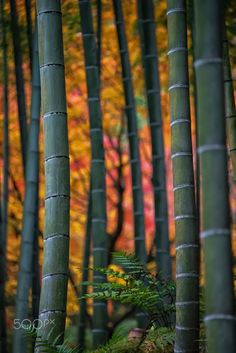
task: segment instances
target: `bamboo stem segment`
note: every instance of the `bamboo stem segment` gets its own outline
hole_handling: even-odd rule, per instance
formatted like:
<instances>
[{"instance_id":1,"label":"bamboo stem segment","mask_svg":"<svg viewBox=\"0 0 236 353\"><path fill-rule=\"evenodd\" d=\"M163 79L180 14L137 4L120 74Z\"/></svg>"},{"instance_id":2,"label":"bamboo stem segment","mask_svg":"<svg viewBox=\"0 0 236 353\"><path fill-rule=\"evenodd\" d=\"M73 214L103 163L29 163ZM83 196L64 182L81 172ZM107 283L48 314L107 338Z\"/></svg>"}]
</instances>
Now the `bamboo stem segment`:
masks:
<instances>
[{"instance_id":1,"label":"bamboo stem segment","mask_svg":"<svg viewBox=\"0 0 236 353\"><path fill-rule=\"evenodd\" d=\"M19 38L19 31L17 9L15 0L10 0L11 12L11 23L13 39L14 58L15 64L15 71L16 81L17 95L18 115L20 131L20 139L21 143L22 155L23 166L24 176L26 173L26 169L27 147L27 122L26 107L25 96L24 81L22 65L22 53Z\"/></svg>"},{"instance_id":2,"label":"bamboo stem segment","mask_svg":"<svg viewBox=\"0 0 236 353\"><path fill-rule=\"evenodd\" d=\"M171 278L171 262L169 250L168 218L167 209L166 181L165 164L164 149L162 125L162 119L161 98L157 48L156 43L154 9L153 0L138 0L138 16L141 42L142 52L142 57L144 72L148 110L152 149L153 182L154 194L155 216L155 232L156 254L156 259L158 271L165 277Z\"/></svg>"},{"instance_id":3,"label":"bamboo stem segment","mask_svg":"<svg viewBox=\"0 0 236 353\"><path fill-rule=\"evenodd\" d=\"M199 294L199 253L198 240L196 226L196 217L192 152L189 93L188 68L187 36L186 15L186 0L168 0L167 20L168 26L168 36L169 80L170 109L171 127L171 136L173 175L174 197L175 228L176 232L176 329L175 352L198 352L199 322L198 306Z\"/></svg>"},{"instance_id":4,"label":"bamboo stem segment","mask_svg":"<svg viewBox=\"0 0 236 353\"><path fill-rule=\"evenodd\" d=\"M91 219L92 203L91 184L90 187L88 198L87 218L86 229L84 246L83 259L83 265L82 282L84 282L88 281L88 272L90 252L91 242L91 224L92 226ZM87 307L87 303L86 299L81 299L80 302L80 307L78 327L78 344L82 352L85 348L85 339L86 325ZM80 296L83 297L87 294L87 286L83 285L82 284L80 292Z\"/></svg>"},{"instance_id":5,"label":"bamboo stem segment","mask_svg":"<svg viewBox=\"0 0 236 353\"><path fill-rule=\"evenodd\" d=\"M18 281L16 303L16 320L21 323L25 320L29 318L29 293L32 282L31 280L32 276L31 272L33 255L34 233L37 214L38 187L39 177L39 133L40 111L40 83L39 70L38 47L38 35L36 30L34 37L33 69L32 84L31 118L29 133L28 150L26 168L26 188L24 202L22 235L21 244ZM13 352L18 353L24 353L27 349L27 339L24 330L17 327L14 331Z\"/></svg>"},{"instance_id":6,"label":"bamboo stem segment","mask_svg":"<svg viewBox=\"0 0 236 353\"><path fill-rule=\"evenodd\" d=\"M123 16L122 4L121 0L113 0L113 2L115 17L117 33L122 69L123 86L125 98L125 110L127 118L128 137L129 141L130 157L132 184L133 201L135 245L135 252L140 261L144 264L146 263L145 231L144 218L144 206L143 201L142 180L139 149L138 132L137 119L135 105L135 101L132 80L132 76L129 57L125 28Z\"/></svg>"},{"instance_id":7,"label":"bamboo stem segment","mask_svg":"<svg viewBox=\"0 0 236 353\"><path fill-rule=\"evenodd\" d=\"M229 216L228 185L227 174L227 159L225 137L225 115L223 76L222 27L223 2L216 0L195 1L196 29L195 45L196 49L195 69L197 86L198 138L199 146L198 150L200 162L201 186L202 230L201 234L204 256L206 314L205 319L208 353L235 353L236 341L236 320L235 316L232 274L232 261Z\"/></svg>"},{"instance_id":8,"label":"bamboo stem segment","mask_svg":"<svg viewBox=\"0 0 236 353\"><path fill-rule=\"evenodd\" d=\"M93 253L94 267L106 267L108 259L108 240L106 230L106 196L105 173L102 122L102 114L100 104L99 86L100 86L98 62L97 57L97 50L93 28L91 8L91 2L88 0L79 0L79 3L84 51L88 98L90 126L90 133L92 154L91 159L91 187L92 208L91 212ZM107 339L107 323L108 319L106 303L96 300L94 303L93 326L92 330L93 336L93 346L96 347L104 343ZM95 282L105 282L107 278L95 271L93 277Z\"/></svg>"},{"instance_id":9,"label":"bamboo stem segment","mask_svg":"<svg viewBox=\"0 0 236 353\"><path fill-rule=\"evenodd\" d=\"M39 320L43 323L42 327L38 330L38 337L47 338L52 342L59 335L61 335L56 344L60 344L63 340L63 336L65 325L68 276L69 244L69 223L70 189L69 162L67 120L63 45L61 4L59 0L47 1L49 0L38 0L37 4L39 43L39 53L41 88L42 110L43 117L44 139L45 150L44 154L45 162L45 181L46 185L45 206L44 249L44 257L42 275L42 286L40 299ZM39 347L36 351L42 351Z\"/></svg>"},{"instance_id":10,"label":"bamboo stem segment","mask_svg":"<svg viewBox=\"0 0 236 353\"><path fill-rule=\"evenodd\" d=\"M25 7L27 26L27 36L29 55L30 65L31 73L32 75L33 65L33 43L32 36L33 38L32 32L33 34L32 27L31 9L31 0L25 0Z\"/></svg>"}]
</instances>

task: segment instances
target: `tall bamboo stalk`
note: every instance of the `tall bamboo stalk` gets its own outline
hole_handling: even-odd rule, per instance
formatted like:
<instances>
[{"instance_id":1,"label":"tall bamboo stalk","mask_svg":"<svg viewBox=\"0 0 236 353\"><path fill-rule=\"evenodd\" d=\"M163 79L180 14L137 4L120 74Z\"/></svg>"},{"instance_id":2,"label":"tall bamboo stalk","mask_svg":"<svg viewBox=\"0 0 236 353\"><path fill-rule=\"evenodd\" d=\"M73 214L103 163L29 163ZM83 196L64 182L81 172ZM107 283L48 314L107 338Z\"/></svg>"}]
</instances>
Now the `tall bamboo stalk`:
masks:
<instances>
[{"instance_id":1,"label":"tall bamboo stalk","mask_svg":"<svg viewBox=\"0 0 236 353\"><path fill-rule=\"evenodd\" d=\"M16 82L17 94L18 116L20 129L20 137L22 153L23 169L25 175L26 172L26 165L27 143L27 123L26 106L25 97L24 80L22 66L22 54L19 35L18 17L17 13L16 2L15 0L10 0L11 12L11 23L13 42L15 69Z\"/></svg>"},{"instance_id":2,"label":"tall bamboo stalk","mask_svg":"<svg viewBox=\"0 0 236 353\"><path fill-rule=\"evenodd\" d=\"M38 317L39 312L40 290L40 283L39 262L39 189L38 187L37 194L37 200L35 216L34 240L33 245L33 253L32 274L32 316L33 320L37 319Z\"/></svg>"},{"instance_id":3,"label":"tall bamboo stalk","mask_svg":"<svg viewBox=\"0 0 236 353\"><path fill-rule=\"evenodd\" d=\"M200 173L199 166L200 168L199 157L197 153L196 158L195 179L195 183L196 205L196 213L197 231L199 234L200 228ZM188 4L190 28L191 32L191 42L192 60L193 64L195 60L195 48L194 44L195 40L194 41L195 31L195 20L194 7L193 0L189 0ZM198 142L197 121L197 95L196 82L195 71L193 70L193 86L194 106L195 128L195 142L196 150L198 147Z\"/></svg>"},{"instance_id":4,"label":"tall bamboo stalk","mask_svg":"<svg viewBox=\"0 0 236 353\"><path fill-rule=\"evenodd\" d=\"M32 296L32 304L31 317L35 327L38 327L38 321L40 297L41 285L40 286L39 255L39 184L38 182L37 199L35 215L35 221L34 236L33 243L32 264L32 292L31 290ZM31 342L32 351L34 351L35 341L36 341L36 337L34 337ZM36 20L37 22L37 18L36 16ZM37 27L37 23L36 21L36 25Z\"/></svg>"},{"instance_id":5,"label":"tall bamboo stalk","mask_svg":"<svg viewBox=\"0 0 236 353\"><path fill-rule=\"evenodd\" d=\"M91 224L92 226L91 220L92 202L91 185L90 188L88 200L87 218L86 229L84 245L83 262L82 282L84 282L88 281L88 272L90 252L91 240ZM84 351L85 347L85 335L86 325L87 307L87 303L86 299L82 299L81 301L80 299L80 308L78 324L78 346L80 347L81 351ZM80 292L80 296L83 297L86 295L87 291L87 286L83 285L82 284Z\"/></svg>"},{"instance_id":6,"label":"tall bamboo stalk","mask_svg":"<svg viewBox=\"0 0 236 353\"><path fill-rule=\"evenodd\" d=\"M102 41L101 43L102 35L102 0L97 0L97 59L99 72L99 76L100 76L101 70L101 51Z\"/></svg>"},{"instance_id":7,"label":"tall bamboo stalk","mask_svg":"<svg viewBox=\"0 0 236 353\"><path fill-rule=\"evenodd\" d=\"M33 254L33 249L35 230L35 225L37 214L38 183L39 181L39 130L40 108L40 81L39 72L38 49L38 36L36 30L34 37L34 46L33 67L32 86L31 119L29 133L26 176L26 188L24 202L23 221L20 254L19 272L17 286L16 309L16 319L20 323L29 318L29 291L31 287L31 274ZM17 325L14 331L13 352L16 353L21 353L26 352L27 340L22 329L19 329Z\"/></svg>"},{"instance_id":8,"label":"tall bamboo stalk","mask_svg":"<svg viewBox=\"0 0 236 353\"><path fill-rule=\"evenodd\" d=\"M2 38L3 73L3 93L4 121L4 130L3 153L4 164L3 171L3 197L1 201L0 214L0 271L1 275L0 282L0 353L7 353L7 342L6 338L7 334L6 329L5 294L6 266L6 249L8 222L8 177L9 161L8 122L8 109L9 105L8 100L8 71L7 56L8 48L7 50L6 29L6 24L4 12L4 0L1 0L0 5L0 11L2 30Z\"/></svg>"},{"instance_id":9,"label":"tall bamboo stalk","mask_svg":"<svg viewBox=\"0 0 236 353\"><path fill-rule=\"evenodd\" d=\"M201 236L204 254L206 315L205 319L208 353L235 353L236 341L236 319L234 309L234 301L232 279L232 267L231 244L229 224L229 211L227 169L227 159L225 137L223 67L222 37L223 9L223 2L217 0L195 1L196 29L196 57L195 66L198 98L197 102L198 112L198 136L199 146L198 150L200 161L201 183L202 228Z\"/></svg>"},{"instance_id":10,"label":"tall bamboo stalk","mask_svg":"<svg viewBox=\"0 0 236 353\"><path fill-rule=\"evenodd\" d=\"M38 333L38 337L47 338L51 341L61 334L57 344L62 342L65 325L68 275L69 245L69 224L70 190L69 161L67 120L65 85L61 5L60 0L46 1L48 0L37 0L38 27L39 39L39 55L43 122L45 153L44 151L45 165L45 182L46 186L45 205L44 248L44 257L42 273L42 284L40 300L39 320L44 323ZM40 347L35 351L41 351ZM50 337L48 337L50 330L51 332Z\"/></svg>"},{"instance_id":11,"label":"tall bamboo stalk","mask_svg":"<svg viewBox=\"0 0 236 353\"><path fill-rule=\"evenodd\" d=\"M196 217L194 187L194 179L192 155L191 129L190 114L188 68L187 32L186 19L186 0L168 0L168 9L167 13L168 29L169 85L171 130L172 160L173 169L174 203L176 238L176 331L175 352L198 352L199 322L198 312L199 308L199 252L198 239L196 227Z\"/></svg>"},{"instance_id":12,"label":"tall bamboo stalk","mask_svg":"<svg viewBox=\"0 0 236 353\"><path fill-rule=\"evenodd\" d=\"M107 267L108 254L107 252L108 246L108 242L106 230L106 201L105 178L104 151L103 142L102 121L102 117L99 94L99 74L97 56L97 50L93 28L91 5L90 1L86 0L79 0L79 3L85 60L85 64L87 85L90 126L90 132L92 155L91 180L92 190L91 188L92 198L92 234L94 265L96 267ZM107 312L106 303L101 301L94 301L93 328L92 327L93 337L93 345L95 347L105 342L107 338ZM93 277L96 282L105 282L105 276L95 272Z\"/></svg>"},{"instance_id":13,"label":"tall bamboo stalk","mask_svg":"<svg viewBox=\"0 0 236 353\"><path fill-rule=\"evenodd\" d=\"M31 74L32 74L33 50L32 30L32 25L31 8L31 0L25 0L25 9L26 13L27 27L27 37L29 52L30 64Z\"/></svg>"},{"instance_id":14,"label":"tall bamboo stalk","mask_svg":"<svg viewBox=\"0 0 236 353\"><path fill-rule=\"evenodd\" d=\"M154 14L153 0L138 0L138 15L142 52L142 60L143 64L146 90L148 109L150 131L151 133L152 155L153 177L152 176L154 192L155 216L155 232L156 254L156 260L158 269L164 277L171 277L171 263L169 245L168 223L165 166L164 149L162 125L162 116L159 71L158 64L158 55L157 51L155 30L156 30Z\"/></svg>"},{"instance_id":15,"label":"tall bamboo stalk","mask_svg":"<svg viewBox=\"0 0 236 353\"><path fill-rule=\"evenodd\" d=\"M135 101L132 82L132 76L129 57L125 28L123 16L121 0L113 0L117 33L122 69L122 74L123 86L125 97L125 108L127 119L128 134L130 153L130 159L132 179L133 204L134 220L135 248L135 252L138 258L144 263L146 263L145 233L144 216L143 194L142 187L142 181L140 159L138 136L137 115L136 117Z\"/></svg>"},{"instance_id":16,"label":"tall bamboo stalk","mask_svg":"<svg viewBox=\"0 0 236 353\"><path fill-rule=\"evenodd\" d=\"M230 62L228 41L227 37L226 28L224 30L223 50L224 62L224 79L225 101L225 106L226 126L226 130L229 147L230 155L232 163L233 171L233 178L236 183L236 113L234 95L233 81L232 78Z\"/></svg>"}]
</instances>

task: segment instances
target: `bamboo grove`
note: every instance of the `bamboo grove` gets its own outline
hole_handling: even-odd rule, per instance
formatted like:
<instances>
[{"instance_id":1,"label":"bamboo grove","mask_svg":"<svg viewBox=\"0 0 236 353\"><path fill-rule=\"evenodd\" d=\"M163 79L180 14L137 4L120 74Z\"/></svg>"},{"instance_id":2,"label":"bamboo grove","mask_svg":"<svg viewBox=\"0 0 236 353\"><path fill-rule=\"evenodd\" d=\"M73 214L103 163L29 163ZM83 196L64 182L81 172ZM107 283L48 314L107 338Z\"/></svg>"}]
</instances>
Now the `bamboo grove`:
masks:
<instances>
[{"instance_id":1,"label":"bamboo grove","mask_svg":"<svg viewBox=\"0 0 236 353\"><path fill-rule=\"evenodd\" d=\"M86 352L217 353L234 353L236 348L235 283L236 232L236 120L234 79L236 75L236 10L234 1L206 0L67 0L0 0L0 89L1 94L0 117L1 130L0 139L0 353Z\"/></svg>"}]
</instances>

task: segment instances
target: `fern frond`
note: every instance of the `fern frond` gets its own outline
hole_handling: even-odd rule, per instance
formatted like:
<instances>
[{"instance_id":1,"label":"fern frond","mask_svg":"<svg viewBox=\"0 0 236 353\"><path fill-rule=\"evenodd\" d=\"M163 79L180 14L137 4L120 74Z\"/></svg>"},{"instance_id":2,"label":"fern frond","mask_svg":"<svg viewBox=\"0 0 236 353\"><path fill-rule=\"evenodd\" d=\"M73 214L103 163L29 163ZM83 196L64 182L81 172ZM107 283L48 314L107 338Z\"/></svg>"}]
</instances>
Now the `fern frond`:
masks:
<instances>
[{"instance_id":1,"label":"fern frond","mask_svg":"<svg viewBox=\"0 0 236 353\"><path fill-rule=\"evenodd\" d=\"M169 328L165 327L160 327L162 328L155 328L149 331L148 335L147 336L147 340L154 342L158 352L165 353L172 352L173 350L174 343L175 339L175 333L174 329Z\"/></svg>"},{"instance_id":2,"label":"fern frond","mask_svg":"<svg viewBox=\"0 0 236 353\"><path fill-rule=\"evenodd\" d=\"M122 267L128 274L137 275L147 274L143 266L135 255L123 252L115 252L112 254L114 263L115 263Z\"/></svg>"},{"instance_id":3,"label":"fern frond","mask_svg":"<svg viewBox=\"0 0 236 353\"><path fill-rule=\"evenodd\" d=\"M120 272L110 268L95 268L94 270L108 276L114 278L115 281L103 283L89 282L85 282L86 286L93 286L93 292L86 295L80 299L91 298L95 300L111 300L119 302L123 304L128 304L138 308L150 316L151 324L155 324L155 322L162 323L163 326L168 325L169 320L163 319L175 311L175 306L173 305L175 293L175 285L149 273L134 255L119 252L113 254L114 263L115 263L122 267L125 272Z\"/></svg>"}]
</instances>

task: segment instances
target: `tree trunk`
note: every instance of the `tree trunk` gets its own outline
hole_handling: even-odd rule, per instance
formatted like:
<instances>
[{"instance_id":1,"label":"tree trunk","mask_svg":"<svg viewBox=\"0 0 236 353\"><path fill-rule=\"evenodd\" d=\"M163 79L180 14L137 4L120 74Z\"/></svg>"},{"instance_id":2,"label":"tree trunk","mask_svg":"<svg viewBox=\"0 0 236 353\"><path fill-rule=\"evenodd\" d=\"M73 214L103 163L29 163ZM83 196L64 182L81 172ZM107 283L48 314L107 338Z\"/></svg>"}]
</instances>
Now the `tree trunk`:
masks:
<instances>
[{"instance_id":1,"label":"tree trunk","mask_svg":"<svg viewBox=\"0 0 236 353\"><path fill-rule=\"evenodd\" d=\"M29 319L30 312L29 309L29 292L31 287L33 250L35 227L35 223L37 215L37 207L39 175L39 133L40 111L40 80L39 73L38 50L38 36L36 31L34 39L33 75L32 80L31 122L30 123L26 175L26 188L24 202L23 219L23 223L20 253L19 270L17 286L16 307L16 314L15 318L19 323L23 323L23 320ZM14 331L13 352L16 353L25 353L27 349L27 340L23 328L19 329L18 324Z\"/></svg>"},{"instance_id":2,"label":"tree trunk","mask_svg":"<svg viewBox=\"0 0 236 353\"><path fill-rule=\"evenodd\" d=\"M174 205L176 238L176 331L175 352L198 352L199 324L199 253L198 239L196 225L196 216L194 186L194 177L192 155L191 126L190 115L188 68L187 34L186 15L186 0L169 0L167 16L168 26L169 87L170 103L171 133L173 176Z\"/></svg>"},{"instance_id":3,"label":"tree trunk","mask_svg":"<svg viewBox=\"0 0 236 353\"><path fill-rule=\"evenodd\" d=\"M143 191L142 193L142 180L139 148L137 119L135 107L135 102L132 81L132 77L127 44L121 1L119 0L113 0L118 40L122 69L122 75L125 98L125 107L127 119L128 133L130 152L130 159L132 178L133 204L134 220L135 248L135 253L141 262L146 263L145 231L144 218Z\"/></svg>"},{"instance_id":4,"label":"tree trunk","mask_svg":"<svg viewBox=\"0 0 236 353\"><path fill-rule=\"evenodd\" d=\"M106 202L104 152L103 142L102 121L102 116L100 104L99 83L99 74L97 58L97 50L93 28L91 5L90 1L86 0L79 0L79 2L84 51L88 98L90 126L91 146L92 151L91 183L92 187L91 191L92 195L92 239L93 245L94 267L107 267L108 254L107 252L108 246L108 240L106 230ZM108 322L106 302L102 301L94 301L93 330L93 343L94 347L103 344L107 338L107 320ZM107 277L95 272L93 278L95 282L105 282Z\"/></svg>"},{"instance_id":5,"label":"tree trunk","mask_svg":"<svg viewBox=\"0 0 236 353\"><path fill-rule=\"evenodd\" d=\"M158 64L158 56L156 43L154 11L153 0L138 0L138 16L141 42L142 52L142 58L144 71L148 110L152 149L153 182L154 194L155 216L155 232L156 258L157 268L164 277L171 277L171 261L169 249L168 218L167 204L166 185L165 160L162 126L162 114L161 105L160 84Z\"/></svg>"},{"instance_id":6,"label":"tree trunk","mask_svg":"<svg viewBox=\"0 0 236 353\"><path fill-rule=\"evenodd\" d=\"M195 1L196 29L196 57L195 66L197 85L198 103L198 133L201 180L202 229L201 233L204 255L205 289L206 313L205 319L208 353L235 353L236 341L236 322L234 312L234 301L232 279L232 264L229 216L228 184L227 177L227 158L225 140L225 135L223 69L222 36L223 10L223 2L216 0L207 0L203 1Z\"/></svg>"},{"instance_id":7,"label":"tree trunk","mask_svg":"<svg viewBox=\"0 0 236 353\"><path fill-rule=\"evenodd\" d=\"M44 248L44 257L42 273L42 284L40 300L39 319L39 324L43 323L42 327L38 331L38 337L47 338L51 343L59 334L58 345L62 343L64 334L66 314L67 291L68 279L69 245L69 227L70 193L69 158L65 82L61 4L60 0L49 1L43 0L37 0L38 27L39 37L39 54L42 108L44 135L45 181L46 186L45 205ZM42 349L36 346L36 351L41 353Z\"/></svg>"},{"instance_id":8,"label":"tree trunk","mask_svg":"<svg viewBox=\"0 0 236 353\"><path fill-rule=\"evenodd\" d=\"M11 12L11 22L13 42L15 68L16 84L17 94L18 114L20 130L20 137L22 153L23 168L24 176L26 173L26 165L27 143L27 127L26 104L25 99L24 80L22 66L22 53L20 43L19 33L18 18L16 4L15 0L10 0Z\"/></svg>"}]
</instances>

